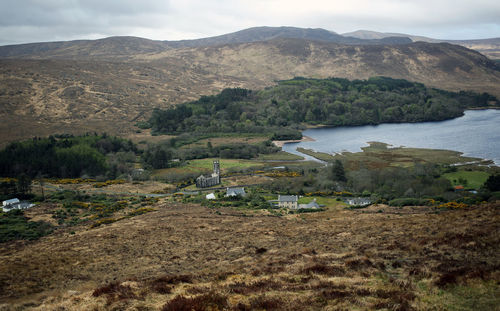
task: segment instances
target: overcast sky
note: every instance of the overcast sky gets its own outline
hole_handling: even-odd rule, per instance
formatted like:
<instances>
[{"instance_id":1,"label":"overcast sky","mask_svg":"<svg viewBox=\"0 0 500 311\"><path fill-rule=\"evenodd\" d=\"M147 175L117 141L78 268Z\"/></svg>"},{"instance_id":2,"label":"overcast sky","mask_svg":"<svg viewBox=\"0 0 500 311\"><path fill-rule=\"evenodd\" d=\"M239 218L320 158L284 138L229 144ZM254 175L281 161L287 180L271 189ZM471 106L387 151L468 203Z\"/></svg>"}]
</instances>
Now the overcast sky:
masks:
<instances>
[{"instance_id":1,"label":"overcast sky","mask_svg":"<svg viewBox=\"0 0 500 311\"><path fill-rule=\"evenodd\" d=\"M0 45L34 42L82 39L95 39L104 37L129 35L159 40L169 40L192 39L219 35L257 26L290 26L310 28L322 28L340 33L362 29L386 32L397 32L443 39L467 39L500 37L500 0L316 0L148 0L0 0Z\"/></svg>"}]
</instances>

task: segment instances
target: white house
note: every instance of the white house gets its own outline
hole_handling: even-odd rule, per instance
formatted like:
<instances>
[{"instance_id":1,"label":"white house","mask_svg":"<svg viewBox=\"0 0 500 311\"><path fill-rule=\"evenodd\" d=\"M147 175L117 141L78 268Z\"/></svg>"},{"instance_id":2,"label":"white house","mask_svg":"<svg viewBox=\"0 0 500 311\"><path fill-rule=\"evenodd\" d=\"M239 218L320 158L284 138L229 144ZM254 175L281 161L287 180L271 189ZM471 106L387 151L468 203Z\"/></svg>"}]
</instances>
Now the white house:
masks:
<instances>
[{"instance_id":1,"label":"white house","mask_svg":"<svg viewBox=\"0 0 500 311\"><path fill-rule=\"evenodd\" d=\"M15 198L7 200L6 200L2 202L2 204L4 207L8 205L19 203L20 203L19 199Z\"/></svg>"},{"instance_id":2,"label":"white house","mask_svg":"<svg viewBox=\"0 0 500 311\"><path fill-rule=\"evenodd\" d=\"M210 193L206 195L206 199L209 200L217 199L216 198L214 193Z\"/></svg>"},{"instance_id":3,"label":"white house","mask_svg":"<svg viewBox=\"0 0 500 311\"><path fill-rule=\"evenodd\" d=\"M372 203L370 199L368 198L363 198L360 197L356 198L350 198L345 200L346 203L350 205L355 205L362 206L369 205Z\"/></svg>"},{"instance_id":4,"label":"white house","mask_svg":"<svg viewBox=\"0 0 500 311\"><path fill-rule=\"evenodd\" d=\"M245 197L246 195L246 193L243 187L239 187L241 188L227 188L225 197L231 197L238 196Z\"/></svg>"},{"instance_id":5,"label":"white house","mask_svg":"<svg viewBox=\"0 0 500 311\"><path fill-rule=\"evenodd\" d=\"M2 202L3 204L2 210L5 212L8 212L12 210L18 209L22 210L30 208L36 205L26 201L24 202L20 202L19 199L15 198L13 199L7 200Z\"/></svg>"},{"instance_id":6,"label":"white house","mask_svg":"<svg viewBox=\"0 0 500 311\"><path fill-rule=\"evenodd\" d=\"M319 204L315 201L317 200L315 198L314 200L307 204L300 204L298 205L298 209L318 209L320 208Z\"/></svg>"}]
</instances>

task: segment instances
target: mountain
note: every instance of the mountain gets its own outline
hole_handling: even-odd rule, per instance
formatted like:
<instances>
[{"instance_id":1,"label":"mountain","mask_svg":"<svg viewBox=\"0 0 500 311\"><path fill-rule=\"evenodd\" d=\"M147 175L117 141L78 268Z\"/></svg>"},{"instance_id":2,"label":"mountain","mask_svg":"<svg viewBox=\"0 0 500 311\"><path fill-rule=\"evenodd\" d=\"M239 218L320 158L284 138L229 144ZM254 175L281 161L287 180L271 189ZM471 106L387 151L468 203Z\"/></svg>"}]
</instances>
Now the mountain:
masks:
<instances>
[{"instance_id":1,"label":"mountain","mask_svg":"<svg viewBox=\"0 0 500 311\"><path fill-rule=\"evenodd\" d=\"M86 58L99 59L132 59L138 54L145 54L158 53L175 48L182 48L212 46L231 44L248 43L282 38L295 39L303 39L319 41L361 45L392 44L405 44L413 42L408 38L400 37L386 37L378 39L362 39L351 37L345 37L324 29L317 29L289 27L255 27L224 35L199 39L175 41L162 41L133 37L112 37L96 40L81 40L60 42L33 43L17 45L0 46L0 58L55 58L78 59Z\"/></svg>"},{"instance_id":2,"label":"mountain","mask_svg":"<svg viewBox=\"0 0 500 311\"><path fill-rule=\"evenodd\" d=\"M112 37L95 40L82 40L55 42L32 43L15 45L0 46L0 58L37 58L41 59L56 58L92 58L117 59L138 54L155 53L159 53L169 48L163 41L156 41L142 38L126 36L121 37Z\"/></svg>"},{"instance_id":3,"label":"mountain","mask_svg":"<svg viewBox=\"0 0 500 311\"><path fill-rule=\"evenodd\" d=\"M216 44L196 47L174 47L171 43L131 37L115 37L99 40L76 41L0 47L0 139L0 143L36 135L43 136L55 133L105 132L127 136L138 130L133 125L138 121L147 119L155 107L162 108L218 92L226 87L242 87L252 89L261 89L275 84L277 80L288 79L298 76L319 78L338 77L353 79L364 79L374 76L401 78L448 90L471 90L500 96L500 71L497 64L477 52L460 46L444 43L435 44L422 42L392 45L358 44L342 44L319 39L320 35L333 38L339 35L315 30L315 40L295 38L262 39L270 35L259 31L254 35L248 35L247 41L254 38L254 42ZM238 41L245 38L240 33ZM281 29L270 29L271 33Z\"/></svg>"},{"instance_id":4,"label":"mountain","mask_svg":"<svg viewBox=\"0 0 500 311\"><path fill-rule=\"evenodd\" d=\"M408 38L387 36L383 38L367 39L343 36L331 31L319 28L315 29L308 28L286 27L255 27L228 34L203 39L175 41L167 42L169 46L176 47L193 47L210 46L240 43L247 43L261 41L266 41L280 38L313 40L346 44L403 44L411 42Z\"/></svg>"},{"instance_id":5,"label":"mountain","mask_svg":"<svg viewBox=\"0 0 500 311\"><path fill-rule=\"evenodd\" d=\"M398 33L386 33L364 30L360 30L342 34L344 36L367 40L382 40L386 38L402 37L411 39L414 42L420 41L432 43L448 43L460 45L472 49L476 50L485 55L493 59L500 59L500 38L481 39L469 40L444 40L429 38L428 37L411 35Z\"/></svg>"}]
</instances>

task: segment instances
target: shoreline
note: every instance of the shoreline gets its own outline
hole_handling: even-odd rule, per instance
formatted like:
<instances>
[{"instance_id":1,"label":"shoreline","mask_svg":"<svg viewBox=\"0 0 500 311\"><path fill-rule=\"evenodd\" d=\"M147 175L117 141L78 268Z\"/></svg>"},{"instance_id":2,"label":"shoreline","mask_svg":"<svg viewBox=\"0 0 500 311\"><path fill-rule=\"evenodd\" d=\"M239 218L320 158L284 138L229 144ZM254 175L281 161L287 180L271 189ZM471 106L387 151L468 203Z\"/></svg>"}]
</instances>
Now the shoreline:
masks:
<instances>
[{"instance_id":1,"label":"shoreline","mask_svg":"<svg viewBox=\"0 0 500 311\"><path fill-rule=\"evenodd\" d=\"M276 140L271 142L276 146L281 148L287 143L291 143L308 142L315 141L314 139L308 136L303 136L302 139L298 140Z\"/></svg>"}]
</instances>

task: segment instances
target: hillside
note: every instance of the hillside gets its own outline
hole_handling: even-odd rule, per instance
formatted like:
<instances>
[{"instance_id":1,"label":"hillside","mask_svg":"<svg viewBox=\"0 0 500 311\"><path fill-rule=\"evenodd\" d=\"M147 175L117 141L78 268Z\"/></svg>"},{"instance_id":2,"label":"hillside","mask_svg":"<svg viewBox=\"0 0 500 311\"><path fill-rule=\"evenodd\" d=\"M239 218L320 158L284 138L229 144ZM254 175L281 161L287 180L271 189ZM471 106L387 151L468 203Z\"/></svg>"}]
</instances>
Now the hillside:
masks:
<instances>
[{"instance_id":1,"label":"hillside","mask_svg":"<svg viewBox=\"0 0 500 311\"><path fill-rule=\"evenodd\" d=\"M377 44L404 44L412 42L408 39L400 36L377 38L373 38L365 39L340 35L334 32L319 28L315 29L309 28L285 27L255 27L224 35L201 39L191 40L173 41L167 42L169 46L176 47L191 47L212 46L228 44L243 43L247 43L261 41L266 41L280 38L291 39L301 39L348 44L370 45Z\"/></svg>"},{"instance_id":2,"label":"hillside","mask_svg":"<svg viewBox=\"0 0 500 311\"><path fill-rule=\"evenodd\" d=\"M218 92L226 87L241 87L251 89L260 89L275 84L277 80L289 79L298 76L319 78L338 77L353 79L366 79L373 76L384 76L405 79L448 90L471 90L500 96L500 72L496 64L477 52L456 45L446 44L415 43L398 45L349 45L300 39L276 39L268 41L189 48L163 48L159 42L126 37L117 37L97 42L77 43L83 47L69 45L54 52L47 51L36 59L9 58L0 60L0 143L35 136L42 136L54 133L107 132L126 136L135 131L134 124L139 120L146 120L155 107L163 108ZM88 47L91 43L101 48Z\"/></svg>"},{"instance_id":3,"label":"hillside","mask_svg":"<svg viewBox=\"0 0 500 311\"><path fill-rule=\"evenodd\" d=\"M151 40L142 38L126 36L105 38L96 40L80 40L61 42L54 42L34 43L4 46L0 46L0 58L29 58L44 59L51 58L80 59L85 58L96 59L121 60L134 58L135 55L157 53L174 48L197 47L217 46L231 44L247 43L277 39L301 39L348 44L366 45L383 44L404 44L411 43L410 39L399 36L386 36L382 38L366 39L351 37L346 37L324 29L319 29L288 27L255 27L223 35L199 39L190 40L168 41Z\"/></svg>"},{"instance_id":4,"label":"hillside","mask_svg":"<svg viewBox=\"0 0 500 311\"><path fill-rule=\"evenodd\" d=\"M406 34L398 33L385 33L366 30L360 30L342 34L344 36L367 40L380 40L386 38L392 38L396 37L409 38L414 42L421 41L431 43L447 43L459 45L475 50L487 56L492 59L500 59L500 38L479 39L473 40L444 40Z\"/></svg>"},{"instance_id":5,"label":"hillside","mask_svg":"<svg viewBox=\"0 0 500 311\"><path fill-rule=\"evenodd\" d=\"M135 54L157 53L169 48L164 42L135 37L121 36L123 37L112 37L95 40L83 40L37 43L32 43L16 45L0 46L0 58L56 59L60 58L69 59L103 59L114 60L128 58Z\"/></svg>"},{"instance_id":6,"label":"hillside","mask_svg":"<svg viewBox=\"0 0 500 311\"><path fill-rule=\"evenodd\" d=\"M331 308L371 310L384 308L390 310L416 310L443 309L451 305L464 310L493 310L498 303L498 261L499 242L498 203L467 209L442 211L426 207L392 208L380 205L361 210L347 210L338 205L323 213L275 216L265 212L227 208L211 209L192 204L168 202L155 203L153 212L94 228L83 224L60 230L54 234L30 243L1 244L0 290L0 307L4 310L159 310L189 310L183 306L195 305L194 297L202 297L201 304L218 302L218 310L320 310ZM51 204L31 211L30 217L45 218Z\"/></svg>"}]
</instances>

